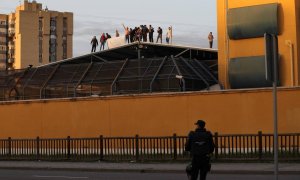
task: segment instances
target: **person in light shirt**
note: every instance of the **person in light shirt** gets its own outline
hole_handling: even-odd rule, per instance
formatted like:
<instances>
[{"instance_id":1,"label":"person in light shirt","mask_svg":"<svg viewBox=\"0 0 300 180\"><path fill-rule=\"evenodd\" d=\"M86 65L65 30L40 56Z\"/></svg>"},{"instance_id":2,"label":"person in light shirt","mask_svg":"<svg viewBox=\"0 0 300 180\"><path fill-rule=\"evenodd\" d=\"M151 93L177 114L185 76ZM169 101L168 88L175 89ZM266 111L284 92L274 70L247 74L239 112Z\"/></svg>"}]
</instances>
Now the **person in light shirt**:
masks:
<instances>
[{"instance_id":1,"label":"person in light shirt","mask_svg":"<svg viewBox=\"0 0 300 180\"><path fill-rule=\"evenodd\" d=\"M167 31L166 38L166 43L169 44L170 44L170 41L172 45L172 27L169 27Z\"/></svg>"}]
</instances>

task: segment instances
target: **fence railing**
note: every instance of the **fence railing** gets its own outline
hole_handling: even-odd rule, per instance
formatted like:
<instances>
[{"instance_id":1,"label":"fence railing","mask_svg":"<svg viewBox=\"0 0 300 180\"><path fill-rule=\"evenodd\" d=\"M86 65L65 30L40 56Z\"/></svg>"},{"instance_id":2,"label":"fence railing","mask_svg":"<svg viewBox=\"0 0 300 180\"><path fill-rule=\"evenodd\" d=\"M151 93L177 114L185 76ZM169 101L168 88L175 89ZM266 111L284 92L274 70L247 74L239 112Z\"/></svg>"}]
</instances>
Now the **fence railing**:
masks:
<instances>
[{"instance_id":1,"label":"fence railing","mask_svg":"<svg viewBox=\"0 0 300 180\"><path fill-rule=\"evenodd\" d=\"M38 137L34 139L13 139L9 137L8 139L0 139L0 160L66 160L85 161L96 160L119 161L155 161L188 160L191 156L183 150L187 139L187 136L177 136L175 133L173 136L165 137L141 137L137 135L134 137L105 137L101 136L94 138L72 138L70 137L58 139L43 139ZM272 160L273 156L273 135L260 132L257 134L224 135L214 134L214 140L216 147L213 157L214 160ZM292 134L279 134L279 158L282 160L300 160L300 133Z\"/></svg>"}]
</instances>

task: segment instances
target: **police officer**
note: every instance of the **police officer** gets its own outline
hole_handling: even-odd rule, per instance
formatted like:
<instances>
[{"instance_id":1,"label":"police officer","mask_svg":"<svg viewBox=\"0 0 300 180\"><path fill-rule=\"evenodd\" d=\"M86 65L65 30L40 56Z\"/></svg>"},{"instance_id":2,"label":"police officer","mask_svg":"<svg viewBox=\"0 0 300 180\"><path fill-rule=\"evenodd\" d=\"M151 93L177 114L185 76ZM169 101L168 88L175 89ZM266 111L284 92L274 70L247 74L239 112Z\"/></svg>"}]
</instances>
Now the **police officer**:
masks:
<instances>
[{"instance_id":1,"label":"police officer","mask_svg":"<svg viewBox=\"0 0 300 180\"><path fill-rule=\"evenodd\" d=\"M209 154L213 153L215 145L214 145L211 132L206 130L205 127L205 121L201 120L199 120L194 124L198 126L197 127L195 131L191 131L188 136L188 139L186 143L185 148L186 151L190 151L192 158L190 177L191 180L197 180L198 175L200 170L200 180L205 180L207 174L210 170L211 165L210 164L210 159Z\"/></svg>"}]
</instances>

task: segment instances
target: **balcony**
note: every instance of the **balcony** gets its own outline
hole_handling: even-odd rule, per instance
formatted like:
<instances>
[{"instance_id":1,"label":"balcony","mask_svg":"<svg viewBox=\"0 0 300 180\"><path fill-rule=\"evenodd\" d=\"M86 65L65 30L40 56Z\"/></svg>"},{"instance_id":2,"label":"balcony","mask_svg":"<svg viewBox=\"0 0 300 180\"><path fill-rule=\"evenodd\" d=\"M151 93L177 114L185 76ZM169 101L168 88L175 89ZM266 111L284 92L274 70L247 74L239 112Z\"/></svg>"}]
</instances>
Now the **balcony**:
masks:
<instances>
[{"instance_id":1,"label":"balcony","mask_svg":"<svg viewBox=\"0 0 300 180\"><path fill-rule=\"evenodd\" d=\"M9 58L7 62L10 64L14 63L14 58Z\"/></svg>"},{"instance_id":2,"label":"balcony","mask_svg":"<svg viewBox=\"0 0 300 180\"><path fill-rule=\"evenodd\" d=\"M6 37L7 35L7 33L5 32L0 32L0 37Z\"/></svg>"},{"instance_id":3,"label":"balcony","mask_svg":"<svg viewBox=\"0 0 300 180\"><path fill-rule=\"evenodd\" d=\"M8 50L8 54L12 54L12 56L15 52L15 49L13 48Z\"/></svg>"},{"instance_id":4,"label":"balcony","mask_svg":"<svg viewBox=\"0 0 300 180\"><path fill-rule=\"evenodd\" d=\"M15 35L15 29L13 28L9 28L8 31L8 36L11 37Z\"/></svg>"},{"instance_id":5,"label":"balcony","mask_svg":"<svg viewBox=\"0 0 300 180\"><path fill-rule=\"evenodd\" d=\"M10 27L14 27L15 25L15 21L13 20L9 22L9 25Z\"/></svg>"},{"instance_id":6,"label":"balcony","mask_svg":"<svg viewBox=\"0 0 300 180\"><path fill-rule=\"evenodd\" d=\"M8 48L11 49L15 49L15 44L11 42L8 43Z\"/></svg>"}]
</instances>

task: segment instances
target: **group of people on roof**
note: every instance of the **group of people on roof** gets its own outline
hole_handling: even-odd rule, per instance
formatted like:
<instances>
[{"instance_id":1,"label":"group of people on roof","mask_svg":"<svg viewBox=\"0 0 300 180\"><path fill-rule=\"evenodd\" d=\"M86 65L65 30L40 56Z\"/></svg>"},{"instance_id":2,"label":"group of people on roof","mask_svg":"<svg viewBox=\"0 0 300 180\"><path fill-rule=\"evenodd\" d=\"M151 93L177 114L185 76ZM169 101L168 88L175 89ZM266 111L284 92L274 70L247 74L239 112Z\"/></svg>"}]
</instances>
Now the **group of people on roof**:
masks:
<instances>
[{"instance_id":1,"label":"group of people on roof","mask_svg":"<svg viewBox=\"0 0 300 180\"><path fill-rule=\"evenodd\" d=\"M145 25L141 25L137 27L133 28L126 27L124 26L126 25L122 24L125 31L125 42L127 43L140 42L147 42L154 43L154 34L155 30L153 26L151 25L147 26ZM103 33L100 37L100 51L105 49L104 48L107 41L112 36L107 33ZM160 27L158 27L157 32L156 30L157 34L156 43L162 43L163 41L163 29ZM172 26L171 26L167 28L166 37L166 43L168 44L172 43ZM94 36L91 41L92 48L91 52L95 52L97 47L99 44L98 40L97 40L96 36ZM116 32L115 37L120 37L120 33L117 29Z\"/></svg>"},{"instance_id":2,"label":"group of people on roof","mask_svg":"<svg viewBox=\"0 0 300 180\"><path fill-rule=\"evenodd\" d=\"M125 39L127 43L132 43L137 41L140 42L149 42L154 43L154 34L155 30L153 26L151 25L150 24L147 28L147 25L141 25L134 28L125 27L124 23L123 25L125 32ZM172 43L172 26L171 26L169 27L168 27L166 35L166 42L167 44ZM162 43L163 35L163 31L161 27L158 27L157 32L156 44L157 43L159 42ZM117 36L118 32L116 29L116 34Z\"/></svg>"},{"instance_id":3,"label":"group of people on roof","mask_svg":"<svg viewBox=\"0 0 300 180\"><path fill-rule=\"evenodd\" d=\"M107 39L110 39L111 37L111 35L107 33L102 33L102 35L100 37L100 51L103 50L104 50ZM99 44L97 39L96 36L94 36L91 41L92 48L91 52L95 52L96 50L96 48Z\"/></svg>"},{"instance_id":4,"label":"group of people on roof","mask_svg":"<svg viewBox=\"0 0 300 180\"><path fill-rule=\"evenodd\" d=\"M141 25L132 29L132 28L127 27L126 28L124 24L122 24L125 31L125 42L129 44L129 43L138 42L147 42L154 43L154 34L155 30L153 26L151 25L147 26L145 25ZM100 51L105 49L105 45L108 39L112 38L110 37L112 36L107 33L102 33L100 37ZM172 44L173 30L172 26L171 26L167 28L166 36L165 40L167 44ZM163 29L159 26L156 31L157 33L156 43L162 43L163 41ZM91 41L92 48L91 52L95 52L96 48L99 44L97 39L95 35ZM211 31L208 36L209 46L211 48L213 47L213 43L214 37ZM120 37L120 34L118 30L116 30L115 35L115 37Z\"/></svg>"}]
</instances>

